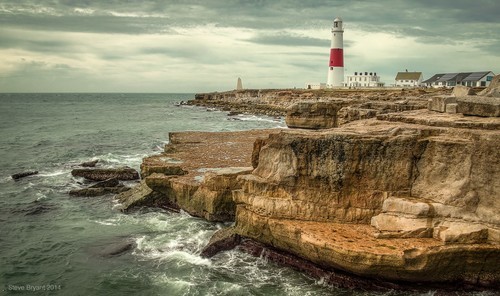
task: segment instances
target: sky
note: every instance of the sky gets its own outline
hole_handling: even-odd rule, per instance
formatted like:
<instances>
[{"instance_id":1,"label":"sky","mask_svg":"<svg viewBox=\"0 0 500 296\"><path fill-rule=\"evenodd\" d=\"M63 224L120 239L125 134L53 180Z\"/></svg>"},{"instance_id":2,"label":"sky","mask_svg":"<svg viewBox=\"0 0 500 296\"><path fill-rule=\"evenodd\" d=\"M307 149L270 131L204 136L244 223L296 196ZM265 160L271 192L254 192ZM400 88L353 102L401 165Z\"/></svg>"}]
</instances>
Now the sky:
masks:
<instances>
[{"instance_id":1,"label":"sky","mask_svg":"<svg viewBox=\"0 0 500 296\"><path fill-rule=\"evenodd\" d=\"M500 75L500 0L382 0L378 1L304 0L30 0L0 0L0 92L199 92L235 90L238 76L242 79L244 88L303 88L306 82L326 82L327 77L332 23L335 17L342 17L344 24L344 63L346 76L356 72L377 72L386 85L392 84L398 71L421 71L426 79L437 73L479 71L491 71Z\"/></svg>"}]
</instances>

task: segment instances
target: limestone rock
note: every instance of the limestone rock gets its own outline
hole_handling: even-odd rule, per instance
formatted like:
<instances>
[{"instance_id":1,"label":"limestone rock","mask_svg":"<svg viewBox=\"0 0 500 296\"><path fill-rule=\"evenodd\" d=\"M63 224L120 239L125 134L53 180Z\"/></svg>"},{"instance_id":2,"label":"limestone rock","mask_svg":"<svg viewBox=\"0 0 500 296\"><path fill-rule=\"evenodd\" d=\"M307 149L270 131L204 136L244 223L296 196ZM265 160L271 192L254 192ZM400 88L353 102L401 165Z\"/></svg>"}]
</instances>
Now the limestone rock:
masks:
<instances>
[{"instance_id":1,"label":"limestone rock","mask_svg":"<svg viewBox=\"0 0 500 296\"><path fill-rule=\"evenodd\" d=\"M495 75L497 76L494 76L488 87L479 93L478 94L478 95L488 97L493 97L500 98L500 75Z\"/></svg>"},{"instance_id":2,"label":"limestone rock","mask_svg":"<svg viewBox=\"0 0 500 296\"><path fill-rule=\"evenodd\" d=\"M238 177L243 183L241 189L233 191L233 198L237 205L236 218L236 232L240 235L291 253L314 262L360 275L393 281L428 282L455 282L491 286L500 282L500 268L492 262L500 259L499 235L500 223L499 216L500 168L496 164L500 158L500 132L496 130L481 130L485 120L481 118L469 118L470 129L457 128L463 121L463 115L423 111L411 113L419 115L418 124L404 123L409 118L399 114L382 116L377 120L356 121L334 129L322 131L290 130L271 135L260 145L254 146L258 150L258 165L251 174Z\"/></svg>"},{"instance_id":3,"label":"limestone rock","mask_svg":"<svg viewBox=\"0 0 500 296\"><path fill-rule=\"evenodd\" d=\"M500 117L500 97L489 97L474 96L470 97L462 97L457 100L457 112L466 115L470 115L488 117Z\"/></svg>"},{"instance_id":4,"label":"limestone rock","mask_svg":"<svg viewBox=\"0 0 500 296\"><path fill-rule=\"evenodd\" d=\"M437 96L430 99L429 100L429 104L428 109L431 111L443 112L442 113L446 112L446 106L449 104L456 103L456 99L455 97L447 96Z\"/></svg>"},{"instance_id":5,"label":"limestone rock","mask_svg":"<svg viewBox=\"0 0 500 296\"><path fill-rule=\"evenodd\" d=\"M462 97L466 96L475 95L475 93L473 89L465 86L460 85L456 85L453 89L452 94L453 97Z\"/></svg>"},{"instance_id":6,"label":"limestone rock","mask_svg":"<svg viewBox=\"0 0 500 296\"><path fill-rule=\"evenodd\" d=\"M205 173L201 182L159 174L152 174L145 179L146 184L156 192L161 192L171 202L190 214L194 216L202 217L210 221L234 221L235 209L235 204L232 198L232 191L241 188L241 182L236 178L242 174L247 174L252 171L252 167L245 167L241 168L231 168L213 169Z\"/></svg>"},{"instance_id":7,"label":"limestone rock","mask_svg":"<svg viewBox=\"0 0 500 296\"><path fill-rule=\"evenodd\" d=\"M139 179L139 175L137 171L129 167L124 167L122 168L81 168L73 169L71 174L76 177L82 177L89 180L96 181L103 181L111 178L115 178L119 180L135 180Z\"/></svg>"},{"instance_id":8,"label":"limestone rock","mask_svg":"<svg viewBox=\"0 0 500 296\"><path fill-rule=\"evenodd\" d=\"M214 256L221 251L225 251L230 250L236 247L240 242L240 236L236 234L233 227L229 227L217 231L211 238L208 244L203 249L200 255L205 258L209 258Z\"/></svg>"},{"instance_id":9,"label":"limestone rock","mask_svg":"<svg viewBox=\"0 0 500 296\"><path fill-rule=\"evenodd\" d=\"M168 209L179 210L175 206L168 203L164 195L158 192L153 191L146 184L145 180L141 180L140 184L125 192L120 193L115 197L121 204L120 209L123 211L127 211L135 207L144 206L157 206Z\"/></svg>"},{"instance_id":10,"label":"limestone rock","mask_svg":"<svg viewBox=\"0 0 500 296\"><path fill-rule=\"evenodd\" d=\"M69 190L69 195L75 196L86 197L93 197L100 196L108 194L117 194L125 192L131 189L128 187L121 185L123 186L105 187L90 187L79 189L74 189L70 191Z\"/></svg>"},{"instance_id":11,"label":"limestone rock","mask_svg":"<svg viewBox=\"0 0 500 296\"><path fill-rule=\"evenodd\" d=\"M301 102L292 106L288 109L285 121L288 127L293 128L318 129L323 129L332 128L337 126L337 113L341 106L340 104L333 102Z\"/></svg>"}]
</instances>

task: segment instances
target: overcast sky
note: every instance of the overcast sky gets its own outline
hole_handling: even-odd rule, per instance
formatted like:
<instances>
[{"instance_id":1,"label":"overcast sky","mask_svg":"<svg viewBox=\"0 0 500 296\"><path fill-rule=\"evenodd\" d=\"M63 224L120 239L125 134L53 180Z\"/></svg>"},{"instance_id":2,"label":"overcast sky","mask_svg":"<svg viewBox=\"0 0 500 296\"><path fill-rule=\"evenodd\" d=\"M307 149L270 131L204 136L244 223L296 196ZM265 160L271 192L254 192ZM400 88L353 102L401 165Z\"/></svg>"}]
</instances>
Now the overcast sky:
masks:
<instances>
[{"instance_id":1,"label":"overcast sky","mask_svg":"<svg viewBox=\"0 0 500 296\"><path fill-rule=\"evenodd\" d=\"M29 0L0 0L0 92L193 92L230 90L236 87L237 78L241 76L244 88L283 88L304 87L304 82L326 82L332 22L337 15L343 18L345 27L344 37L345 73L350 74L356 71L378 72L385 84L392 84L397 71L422 71L425 79L438 72L493 71L500 74L500 0L396 0L378 1L302 0Z\"/></svg>"}]
</instances>

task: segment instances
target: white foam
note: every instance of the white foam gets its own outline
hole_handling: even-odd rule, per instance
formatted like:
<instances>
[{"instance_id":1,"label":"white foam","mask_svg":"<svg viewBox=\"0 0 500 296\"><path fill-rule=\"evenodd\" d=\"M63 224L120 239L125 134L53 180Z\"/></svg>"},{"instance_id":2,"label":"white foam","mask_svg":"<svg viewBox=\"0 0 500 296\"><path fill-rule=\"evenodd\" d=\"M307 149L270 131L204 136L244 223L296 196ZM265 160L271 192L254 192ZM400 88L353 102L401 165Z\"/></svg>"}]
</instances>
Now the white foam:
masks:
<instances>
[{"instance_id":1,"label":"white foam","mask_svg":"<svg viewBox=\"0 0 500 296\"><path fill-rule=\"evenodd\" d=\"M40 192L38 192L34 195L36 196L36 201L40 201L48 198L47 197L45 194L44 194Z\"/></svg>"},{"instance_id":2,"label":"white foam","mask_svg":"<svg viewBox=\"0 0 500 296\"><path fill-rule=\"evenodd\" d=\"M44 177L51 177L58 176L68 173L68 171L64 170L55 170L57 171L44 173L39 174L39 176Z\"/></svg>"}]
</instances>

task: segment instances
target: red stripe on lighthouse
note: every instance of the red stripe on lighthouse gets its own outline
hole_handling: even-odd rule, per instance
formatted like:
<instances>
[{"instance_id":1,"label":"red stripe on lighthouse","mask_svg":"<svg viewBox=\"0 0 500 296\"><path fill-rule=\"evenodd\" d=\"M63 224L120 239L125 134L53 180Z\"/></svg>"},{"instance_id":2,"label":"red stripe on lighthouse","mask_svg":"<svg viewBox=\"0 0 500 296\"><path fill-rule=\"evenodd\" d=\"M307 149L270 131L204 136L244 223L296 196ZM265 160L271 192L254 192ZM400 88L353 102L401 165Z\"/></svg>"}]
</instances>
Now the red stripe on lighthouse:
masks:
<instances>
[{"instance_id":1,"label":"red stripe on lighthouse","mask_svg":"<svg viewBox=\"0 0 500 296\"><path fill-rule=\"evenodd\" d=\"M330 59L329 66L332 67L342 67L344 66L343 55L343 49L332 48L330 54Z\"/></svg>"}]
</instances>

